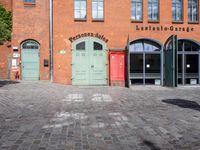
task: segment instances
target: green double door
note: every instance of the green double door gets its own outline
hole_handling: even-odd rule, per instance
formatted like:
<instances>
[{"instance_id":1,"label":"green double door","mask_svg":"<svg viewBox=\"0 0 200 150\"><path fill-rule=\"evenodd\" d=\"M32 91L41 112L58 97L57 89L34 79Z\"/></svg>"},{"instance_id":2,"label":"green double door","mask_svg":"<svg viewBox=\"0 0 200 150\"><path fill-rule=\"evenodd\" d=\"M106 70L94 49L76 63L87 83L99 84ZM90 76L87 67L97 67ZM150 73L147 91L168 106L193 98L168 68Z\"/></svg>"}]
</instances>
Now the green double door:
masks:
<instances>
[{"instance_id":1,"label":"green double door","mask_svg":"<svg viewBox=\"0 0 200 150\"><path fill-rule=\"evenodd\" d=\"M40 68L39 70L40 65L39 60L39 49L22 49L22 54L21 52L22 56L22 80L39 80L39 72Z\"/></svg>"},{"instance_id":2,"label":"green double door","mask_svg":"<svg viewBox=\"0 0 200 150\"><path fill-rule=\"evenodd\" d=\"M75 85L105 85L107 84L106 65L106 48L105 44L100 41L100 40L92 38L85 38L84 40L80 40L75 42L72 47L73 48L72 61L72 84Z\"/></svg>"}]
</instances>

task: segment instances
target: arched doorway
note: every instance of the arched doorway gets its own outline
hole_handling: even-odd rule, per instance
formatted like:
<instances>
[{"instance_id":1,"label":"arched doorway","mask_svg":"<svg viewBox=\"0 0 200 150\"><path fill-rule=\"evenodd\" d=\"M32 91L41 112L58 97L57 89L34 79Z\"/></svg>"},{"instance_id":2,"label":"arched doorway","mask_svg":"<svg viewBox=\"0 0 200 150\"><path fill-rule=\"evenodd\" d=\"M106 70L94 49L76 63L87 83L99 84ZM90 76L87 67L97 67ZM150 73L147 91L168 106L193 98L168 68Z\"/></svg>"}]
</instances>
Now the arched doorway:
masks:
<instances>
[{"instance_id":1,"label":"arched doorway","mask_svg":"<svg viewBox=\"0 0 200 150\"><path fill-rule=\"evenodd\" d=\"M21 45L21 60L22 76L22 80L39 80L40 78L40 57L39 46L38 42L37 42L33 40L25 40Z\"/></svg>"},{"instance_id":2,"label":"arched doorway","mask_svg":"<svg viewBox=\"0 0 200 150\"><path fill-rule=\"evenodd\" d=\"M178 84L184 84L182 85L189 84L197 84L199 83L200 73L199 75L200 67L200 46L197 42L190 40L184 39L180 39L178 42Z\"/></svg>"},{"instance_id":3,"label":"arched doorway","mask_svg":"<svg viewBox=\"0 0 200 150\"><path fill-rule=\"evenodd\" d=\"M162 67L161 63L162 59L162 47L159 43L149 39L138 39L140 40L136 40L130 43L129 49L130 53L130 77L131 83L132 85L139 84L152 84L161 85L162 79L161 73L162 71Z\"/></svg>"},{"instance_id":4,"label":"arched doorway","mask_svg":"<svg viewBox=\"0 0 200 150\"><path fill-rule=\"evenodd\" d=\"M106 44L102 41L98 39L94 38L83 38L73 42L72 47L73 50L72 55L72 84L75 85L105 85L107 84L106 61Z\"/></svg>"}]
</instances>

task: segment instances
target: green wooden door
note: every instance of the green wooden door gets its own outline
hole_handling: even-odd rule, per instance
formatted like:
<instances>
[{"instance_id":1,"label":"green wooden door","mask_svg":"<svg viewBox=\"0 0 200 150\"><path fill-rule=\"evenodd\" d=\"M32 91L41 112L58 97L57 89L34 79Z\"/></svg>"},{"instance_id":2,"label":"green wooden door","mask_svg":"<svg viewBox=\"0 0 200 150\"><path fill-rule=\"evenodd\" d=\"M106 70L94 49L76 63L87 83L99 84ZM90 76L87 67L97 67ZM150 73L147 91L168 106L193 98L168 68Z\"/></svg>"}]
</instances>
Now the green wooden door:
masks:
<instances>
[{"instance_id":1,"label":"green wooden door","mask_svg":"<svg viewBox=\"0 0 200 150\"><path fill-rule=\"evenodd\" d=\"M72 84L75 85L105 85L107 84L106 73L106 49L104 44L99 40L98 40L91 38L84 38L83 40L77 41L73 43L72 62Z\"/></svg>"},{"instance_id":2,"label":"green wooden door","mask_svg":"<svg viewBox=\"0 0 200 150\"><path fill-rule=\"evenodd\" d=\"M39 61L40 63L39 51L39 47L37 43L28 41L29 42L24 43L22 47L21 57L22 65L21 63L22 67L22 80L39 80L40 72L39 74L40 69L40 65ZM34 44L37 44L35 47Z\"/></svg>"},{"instance_id":3,"label":"green wooden door","mask_svg":"<svg viewBox=\"0 0 200 150\"><path fill-rule=\"evenodd\" d=\"M73 45L72 58L72 84L75 85L88 85L89 83L89 67L88 69L89 63L89 54L87 49L88 45L88 42L86 41L82 41Z\"/></svg>"},{"instance_id":4,"label":"green wooden door","mask_svg":"<svg viewBox=\"0 0 200 150\"><path fill-rule=\"evenodd\" d=\"M176 87L177 85L177 48L178 50L177 36L173 35L169 37L164 46L164 86L171 87Z\"/></svg>"},{"instance_id":5,"label":"green wooden door","mask_svg":"<svg viewBox=\"0 0 200 150\"><path fill-rule=\"evenodd\" d=\"M89 47L90 47L89 51L90 61L89 65L90 75L90 85L106 85L107 81L106 70L106 50L105 46L98 41L95 41L91 39L90 41L89 39Z\"/></svg>"}]
</instances>

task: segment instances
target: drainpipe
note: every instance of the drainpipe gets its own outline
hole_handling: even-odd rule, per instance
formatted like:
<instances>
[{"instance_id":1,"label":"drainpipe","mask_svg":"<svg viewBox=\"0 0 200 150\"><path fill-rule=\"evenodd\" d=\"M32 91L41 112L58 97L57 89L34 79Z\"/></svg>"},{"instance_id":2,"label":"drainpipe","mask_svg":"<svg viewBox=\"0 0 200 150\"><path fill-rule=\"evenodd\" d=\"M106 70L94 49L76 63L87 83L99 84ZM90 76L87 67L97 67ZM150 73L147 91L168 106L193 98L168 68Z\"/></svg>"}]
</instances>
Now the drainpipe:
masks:
<instances>
[{"instance_id":1,"label":"drainpipe","mask_svg":"<svg viewBox=\"0 0 200 150\"><path fill-rule=\"evenodd\" d=\"M49 50L50 60L50 81L53 82L53 0L49 0L49 44L50 52Z\"/></svg>"}]
</instances>

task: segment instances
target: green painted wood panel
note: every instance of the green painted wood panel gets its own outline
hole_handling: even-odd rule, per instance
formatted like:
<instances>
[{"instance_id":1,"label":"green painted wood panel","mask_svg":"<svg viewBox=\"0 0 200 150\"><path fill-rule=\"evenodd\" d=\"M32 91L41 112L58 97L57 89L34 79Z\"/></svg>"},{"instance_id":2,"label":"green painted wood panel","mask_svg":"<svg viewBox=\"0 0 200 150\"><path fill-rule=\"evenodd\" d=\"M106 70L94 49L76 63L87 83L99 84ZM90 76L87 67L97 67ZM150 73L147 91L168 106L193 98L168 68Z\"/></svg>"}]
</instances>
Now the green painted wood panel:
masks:
<instances>
[{"instance_id":1,"label":"green painted wood panel","mask_svg":"<svg viewBox=\"0 0 200 150\"><path fill-rule=\"evenodd\" d=\"M104 44L99 40L97 40L93 38L85 38L82 40L78 41L74 43L73 44L72 49L73 47L72 58L72 84L75 85L105 85L107 84L106 73L106 48ZM76 45L82 43L80 42L85 42L85 50L77 50L77 49ZM101 50L94 50L94 42L101 44L103 49Z\"/></svg>"},{"instance_id":2,"label":"green painted wood panel","mask_svg":"<svg viewBox=\"0 0 200 150\"><path fill-rule=\"evenodd\" d=\"M22 56L22 80L39 80L39 69L40 71L39 66L40 66L39 61L39 49L22 49L22 54L21 52Z\"/></svg>"}]
</instances>

